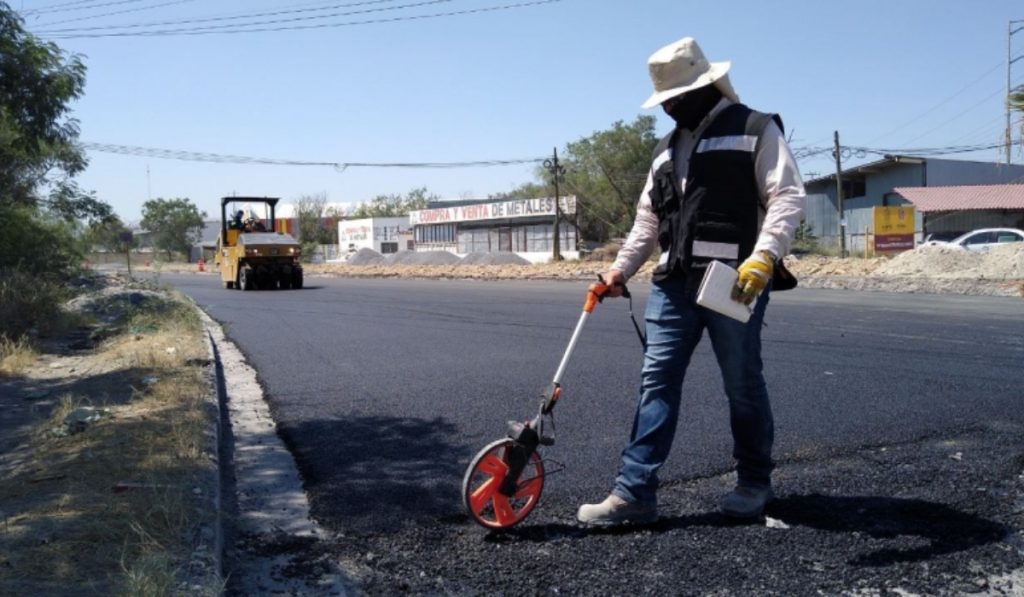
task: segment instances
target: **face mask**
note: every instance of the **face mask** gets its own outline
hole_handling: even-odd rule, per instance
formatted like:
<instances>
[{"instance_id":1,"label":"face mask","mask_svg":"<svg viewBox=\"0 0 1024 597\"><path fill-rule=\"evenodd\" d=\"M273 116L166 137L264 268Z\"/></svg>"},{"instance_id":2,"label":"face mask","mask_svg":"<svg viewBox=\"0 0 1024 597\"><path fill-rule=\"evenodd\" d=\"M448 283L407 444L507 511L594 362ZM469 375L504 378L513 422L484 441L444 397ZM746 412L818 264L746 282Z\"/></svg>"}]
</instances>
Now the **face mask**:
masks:
<instances>
[{"instance_id":1,"label":"face mask","mask_svg":"<svg viewBox=\"0 0 1024 597\"><path fill-rule=\"evenodd\" d=\"M713 85L707 85L671 99L662 104L664 111L681 127L693 131L703 119L722 97L721 92Z\"/></svg>"}]
</instances>

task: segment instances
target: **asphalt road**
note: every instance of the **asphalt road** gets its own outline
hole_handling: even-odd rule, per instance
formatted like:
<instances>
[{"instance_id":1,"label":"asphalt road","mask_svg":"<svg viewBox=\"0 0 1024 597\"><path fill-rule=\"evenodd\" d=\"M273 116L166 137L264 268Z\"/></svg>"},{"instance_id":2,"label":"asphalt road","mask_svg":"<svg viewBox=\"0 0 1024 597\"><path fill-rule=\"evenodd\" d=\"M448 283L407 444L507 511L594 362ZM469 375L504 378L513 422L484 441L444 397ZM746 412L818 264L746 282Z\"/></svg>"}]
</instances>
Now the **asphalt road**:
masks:
<instances>
[{"instance_id":1,"label":"asphalt road","mask_svg":"<svg viewBox=\"0 0 1024 597\"><path fill-rule=\"evenodd\" d=\"M577 505L607 495L631 421L642 354L623 300L606 301L594 311L563 380L565 393L557 408L557 444L542 451L550 469L564 463L564 470L547 478L539 508L513 532L493 535L472 523L462 509L459 484L468 461L485 444L504 435L506 420L530 418L560 359L582 306L586 283L377 280L310 278L302 291L246 292L224 290L213 275L163 275L221 323L258 371L283 437L295 455L316 517L336 538L320 548L339 560L366 593L530 594L750 593L790 595L900 589L930 594L1002 589L990 578L1024 566L1024 411L1024 301L1004 298L892 294L801 289L772 296L763 336L766 375L776 418L777 496L769 514L789 528L729 524L715 513L718 496L730 487L731 445L721 380L707 342L696 350L684 388L684 406L673 454L661 474L660 522L647 527L604 532L579 530L573 520ZM649 286L634 286L636 312L642 314Z\"/></svg>"}]
</instances>

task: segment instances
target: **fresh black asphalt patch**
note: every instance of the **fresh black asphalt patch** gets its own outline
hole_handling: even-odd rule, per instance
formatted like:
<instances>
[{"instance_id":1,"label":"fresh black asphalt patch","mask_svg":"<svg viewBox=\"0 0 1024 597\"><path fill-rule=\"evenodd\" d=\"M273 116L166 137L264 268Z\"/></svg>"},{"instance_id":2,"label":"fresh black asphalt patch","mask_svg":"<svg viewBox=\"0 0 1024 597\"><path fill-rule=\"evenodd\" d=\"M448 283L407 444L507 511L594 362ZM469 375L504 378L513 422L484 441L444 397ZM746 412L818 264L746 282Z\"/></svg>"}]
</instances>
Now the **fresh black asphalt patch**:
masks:
<instances>
[{"instance_id":1,"label":"fresh black asphalt patch","mask_svg":"<svg viewBox=\"0 0 1024 597\"><path fill-rule=\"evenodd\" d=\"M332 529L331 549L361 591L367 594L516 595L564 594L568 595L703 594L726 595L893 595L897 594L950 595L970 594L1015 595L1024 594L1024 428L1011 424L966 430L955 437L927 438L897 445L865 447L827 460L780 462L775 476L777 499L769 506L766 519L739 525L717 513L717 501L730 487L731 475L673 482L660 489L659 521L647 526L616 529L584 529L574 522L575 503L541 503L528 519L508 532L489 532L471 521L452 494L450 514L425 517L415 501L408 502L408 517L387 533ZM346 496L333 496L345 506Z\"/></svg>"}]
</instances>

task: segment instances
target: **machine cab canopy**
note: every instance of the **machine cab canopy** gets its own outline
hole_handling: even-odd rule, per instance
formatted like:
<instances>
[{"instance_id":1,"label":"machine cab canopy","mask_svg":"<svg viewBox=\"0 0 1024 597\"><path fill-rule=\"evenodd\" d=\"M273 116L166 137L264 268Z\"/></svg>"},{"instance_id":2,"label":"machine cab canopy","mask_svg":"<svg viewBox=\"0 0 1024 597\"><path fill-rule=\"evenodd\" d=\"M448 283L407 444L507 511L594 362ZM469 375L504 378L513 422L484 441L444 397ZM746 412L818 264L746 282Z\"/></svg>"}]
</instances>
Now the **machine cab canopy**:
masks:
<instances>
[{"instance_id":1,"label":"machine cab canopy","mask_svg":"<svg viewBox=\"0 0 1024 597\"><path fill-rule=\"evenodd\" d=\"M229 246L236 244L239 234L246 233L275 233L275 211L279 198L261 197L236 197L222 197L221 202L221 219L222 223L221 238L226 240L225 244Z\"/></svg>"}]
</instances>

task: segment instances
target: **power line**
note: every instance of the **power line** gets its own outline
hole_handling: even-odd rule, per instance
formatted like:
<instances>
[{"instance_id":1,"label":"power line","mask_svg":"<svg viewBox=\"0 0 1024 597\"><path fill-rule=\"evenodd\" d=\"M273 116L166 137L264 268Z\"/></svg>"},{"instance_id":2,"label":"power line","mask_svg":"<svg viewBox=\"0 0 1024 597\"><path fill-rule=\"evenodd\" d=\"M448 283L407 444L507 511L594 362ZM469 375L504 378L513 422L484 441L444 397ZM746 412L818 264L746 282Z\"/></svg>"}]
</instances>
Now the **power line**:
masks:
<instances>
[{"instance_id":1,"label":"power line","mask_svg":"<svg viewBox=\"0 0 1024 597\"><path fill-rule=\"evenodd\" d=\"M85 150L124 155L213 163L270 165L285 166L309 166L332 167L342 171L349 168L405 168L434 169L503 166L536 163L542 162L544 158L482 160L455 162L349 162L315 161L267 158L189 151L164 149L112 144L85 142L80 144Z\"/></svg>"},{"instance_id":2,"label":"power line","mask_svg":"<svg viewBox=\"0 0 1024 597\"><path fill-rule=\"evenodd\" d=\"M89 35L75 35L79 37L130 36L168 35L178 34L185 35L197 35L222 32L226 33L243 32L234 30L243 27L307 21L317 21L342 16L348 16L421 7L422 6L451 2L453 0L424 0L414 3L387 7L373 8L322 15L286 18L235 24L210 25L202 27L185 28L132 32ZM46 30L40 31L39 34L54 37L64 37L63 32L87 31L116 29L124 27L144 27L148 25L97 27L80 29ZM299 29L313 26L294 26ZM367 3L355 3L358 5ZM281 29L292 27L288 26Z\"/></svg>"},{"instance_id":3,"label":"power line","mask_svg":"<svg viewBox=\"0 0 1024 597\"><path fill-rule=\"evenodd\" d=\"M155 9L173 5L181 4L196 1L194 0L174 0L164 3L111 12L85 16L37 25L41 27L48 27L54 25L94 19Z\"/></svg>"},{"instance_id":4,"label":"power line","mask_svg":"<svg viewBox=\"0 0 1024 597\"><path fill-rule=\"evenodd\" d=\"M976 79L972 81L953 94L949 96L921 114L907 122L871 140L867 143L872 143L878 140L886 137L922 119L969 89L1004 65L1005 64L1001 61Z\"/></svg>"},{"instance_id":5,"label":"power line","mask_svg":"<svg viewBox=\"0 0 1024 597\"><path fill-rule=\"evenodd\" d=\"M159 36L251 33L317 29L388 23L439 18L514 9L554 3L563 0L536 0L525 2L457 11L355 21L273 27L245 28L253 24L242 24L234 25L235 29L218 27L111 33L85 33L81 34L72 32L52 35L42 32L36 35L46 35L54 39L69 39L111 37L152 37ZM322 15L303 19L284 19L259 24L274 24L296 20L325 19L335 15ZM446 2L452 0L432 0L405 6L409 7ZM373 12L385 10L380 9L352 12ZM393 10L399 7L392 7L387 10Z\"/></svg>"},{"instance_id":6,"label":"power line","mask_svg":"<svg viewBox=\"0 0 1024 597\"><path fill-rule=\"evenodd\" d=\"M139 2L145 0L120 0L97 3L93 0L77 0L79 1L37 9L30 9L23 12L22 15L35 15L64 12L69 12L83 10L88 10L111 6L129 4Z\"/></svg>"},{"instance_id":7,"label":"power line","mask_svg":"<svg viewBox=\"0 0 1024 597\"><path fill-rule=\"evenodd\" d=\"M915 137L906 142L910 143L927 136L933 132L947 125L951 122L961 117L985 103L997 95L1004 93L1004 89L1000 88L984 98L980 101L972 105L964 110L949 118L944 122Z\"/></svg>"},{"instance_id":8,"label":"power line","mask_svg":"<svg viewBox=\"0 0 1024 597\"><path fill-rule=\"evenodd\" d=\"M908 155L924 157L951 155L966 153L972 153L1001 148L1005 145L1000 141L999 143L983 143L967 145L914 148L886 148L846 145L841 146L843 153L842 158L846 160L852 157L862 158L868 155ZM800 161L823 154L831 154L835 150L831 147L801 147L794 149L794 156Z\"/></svg>"},{"instance_id":9,"label":"power line","mask_svg":"<svg viewBox=\"0 0 1024 597\"><path fill-rule=\"evenodd\" d=\"M102 31L162 26L167 25L182 25L275 16L313 12L369 5L392 3L398 0L364 0L364 1L335 4L329 6L315 7L253 13L247 13L188 19L182 19L118 25L108 25L92 27L56 29L55 30L45 29L41 32L49 34L71 32ZM339 13L334 15L322 15L312 18L325 18L353 13ZM242 26L257 25L262 23L244 23L233 26ZM386 10L400 9L404 7L393 7ZM44 26L48 26L56 23L51 23Z\"/></svg>"}]
</instances>

